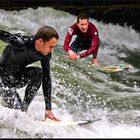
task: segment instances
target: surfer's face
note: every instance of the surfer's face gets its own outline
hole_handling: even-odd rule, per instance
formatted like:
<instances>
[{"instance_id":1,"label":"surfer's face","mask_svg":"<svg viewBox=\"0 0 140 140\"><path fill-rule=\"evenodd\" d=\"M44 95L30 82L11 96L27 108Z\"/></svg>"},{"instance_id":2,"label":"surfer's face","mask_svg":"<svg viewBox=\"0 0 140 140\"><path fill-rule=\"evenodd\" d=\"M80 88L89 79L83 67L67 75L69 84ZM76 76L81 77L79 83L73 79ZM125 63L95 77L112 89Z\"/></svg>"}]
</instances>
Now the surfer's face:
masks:
<instances>
[{"instance_id":1,"label":"surfer's face","mask_svg":"<svg viewBox=\"0 0 140 140\"><path fill-rule=\"evenodd\" d=\"M89 23L87 19L79 19L79 23L78 21L77 25L82 32L85 33L87 32L88 26Z\"/></svg>"},{"instance_id":2,"label":"surfer's face","mask_svg":"<svg viewBox=\"0 0 140 140\"><path fill-rule=\"evenodd\" d=\"M41 53L45 56L49 53L53 51L56 45L58 40L57 39L53 37L53 38L48 41L45 42L41 39L37 40L37 44L36 47L37 51L41 52Z\"/></svg>"}]
</instances>

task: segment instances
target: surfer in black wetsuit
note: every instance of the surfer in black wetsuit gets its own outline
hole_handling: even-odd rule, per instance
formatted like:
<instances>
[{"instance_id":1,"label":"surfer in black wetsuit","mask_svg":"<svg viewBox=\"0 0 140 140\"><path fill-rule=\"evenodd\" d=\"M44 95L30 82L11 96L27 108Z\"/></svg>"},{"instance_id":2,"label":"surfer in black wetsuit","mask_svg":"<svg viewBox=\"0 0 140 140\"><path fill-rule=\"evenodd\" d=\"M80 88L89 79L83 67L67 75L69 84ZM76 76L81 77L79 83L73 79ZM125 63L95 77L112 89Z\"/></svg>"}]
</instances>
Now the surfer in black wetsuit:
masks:
<instances>
[{"instance_id":1,"label":"surfer in black wetsuit","mask_svg":"<svg viewBox=\"0 0 140 140\"><path fill-rule=\"evenodd\" d=\"M49 118L53 120L59 121L59 119L54 116L51 110L51 86L50 69L50 65L51 53L54 49L57 44L57 42L59 38L59 36L55 29L49 26L42 26L38 31L35 36L23 36L19 33L15 34L12 34L2 30L0 30L0 39L5 42L7 43L7 45L3 51L1 60L0 65L0 94L5 102L7 103L9 108L20 109L23 111L27 111L28 108L30 104L34 98L37 92L41 85L42 83L43 92L45 100L46 109L45 114L45 118ZM22 101L17 91L17 88L21 88L23 87L26 86L24 99ZM42 62L41 63L41 67L39 67L28 65L38 61Z\"/></svg>"}]
</instances>

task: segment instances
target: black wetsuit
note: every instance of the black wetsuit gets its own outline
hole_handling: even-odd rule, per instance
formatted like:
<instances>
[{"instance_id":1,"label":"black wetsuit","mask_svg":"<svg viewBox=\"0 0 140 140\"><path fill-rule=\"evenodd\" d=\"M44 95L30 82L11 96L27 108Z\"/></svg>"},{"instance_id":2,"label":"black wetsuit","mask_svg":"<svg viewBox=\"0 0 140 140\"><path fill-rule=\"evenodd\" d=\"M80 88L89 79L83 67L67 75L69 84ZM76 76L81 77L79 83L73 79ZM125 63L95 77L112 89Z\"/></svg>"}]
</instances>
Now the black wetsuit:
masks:
<instances>
[{"instance_id":1,"label":"black wetsuit","mask_svg":"<svg viewBox=\"0 0 140 140\"><path fill-rule=\"evenodd\" d=\"M35 40L34 36L31 37L27 36L23 36L19 33L17 34L13 34L0 30L0 39L7 43L7 45L3 51L1 60L0 65L0 85L1 87L0 94L3 98L9 105L10 108L20 109L24 111L25 109L26 111L28 107L41 85L42 83L43 93L45 98L46 110L50 110L51 108L51 86L50 69L50 65L51 53L45 56L43 56L40 52L36 51L34 43L34 39ZM23 102L18 94L16 89L18 88L25 87L23 86L27 86L25 90L25 95L23 101ZM28 65L38 61L42 62L41 63L42 68L40 67L39 67Z\"/></svg>"}]
</instances>

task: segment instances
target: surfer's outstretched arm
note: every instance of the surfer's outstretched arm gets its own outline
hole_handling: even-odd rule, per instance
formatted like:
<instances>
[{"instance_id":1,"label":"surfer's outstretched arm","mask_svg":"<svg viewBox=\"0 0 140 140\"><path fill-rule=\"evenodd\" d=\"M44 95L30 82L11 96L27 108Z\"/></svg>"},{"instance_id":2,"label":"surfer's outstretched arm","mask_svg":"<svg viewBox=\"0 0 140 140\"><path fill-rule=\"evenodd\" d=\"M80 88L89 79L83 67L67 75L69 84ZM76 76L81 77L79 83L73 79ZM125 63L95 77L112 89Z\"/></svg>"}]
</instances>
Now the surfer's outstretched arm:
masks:
<instances>
[{"instance_id":1,"label":"surfer's outstretched arm","mask_svg":"<svg viewBox=\"0 0 140 140\"><path fill-rule=\"evenodd\" d=\"M2 30L0 30L0 39L6 43L10 45L15 47L18 46L19 47L20 46L24 46L25 44L25 42L21 34L20 33L14 34L12 34L6 31Z\"/></svg>"},{"instance_id":2,"label":"surfer's outstretched arm","mask_svg":"<svg viewBox=\"0 0 140 140\"><path fill-rule=\"evenodd\" d=\"M0 39L5 42L8 43L9 38L13 35L12 34L3 30L0 30Z\"/></svg>"}]
</instances>

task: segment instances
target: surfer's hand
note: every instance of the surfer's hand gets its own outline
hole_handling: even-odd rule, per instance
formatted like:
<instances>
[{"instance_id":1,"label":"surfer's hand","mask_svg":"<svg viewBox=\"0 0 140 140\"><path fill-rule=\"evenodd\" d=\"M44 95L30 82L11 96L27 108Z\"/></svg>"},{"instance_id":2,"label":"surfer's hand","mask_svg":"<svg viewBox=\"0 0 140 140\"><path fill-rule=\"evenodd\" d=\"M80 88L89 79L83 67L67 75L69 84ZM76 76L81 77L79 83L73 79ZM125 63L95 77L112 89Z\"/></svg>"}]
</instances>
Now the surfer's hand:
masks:
<instances>
[{"instance_id":1,"label":"surfer's hand","mask_svg":"<svg viewBox=\"0 0 140 140\"><path fill-rule=\"evenodd\" d=\"M47 110L45 113L45 119L49 118L50 119L54 121L61 121L56 117L55 117L51 110Z\"/></svg>"},{"instance_id":2,"label":"surfer's hand","mask_svg":"<svg viewBox=\"0 0 140 140\"><path fill-rule=\"evenodd\" d=\"M68 55L69 53L68 57L70 60L74 60L74 61L80 58L80 55L75 53L74 51L70 50L68 52Z\"/></svg>"},{"instance_id":3,"label":"surfer's hand","mask_svg":"<svg viewBox=\"0 0 140 140\"><path fill-rule=\"evenodd\" d=\"M99 66L100 66L100 63L96 60L98 59L94 58L91 60L94 65Z\"/></svg>"},{"instance_id":4,"label":"surfer's hand","mask_svg":"<svg viewBox=\"0 0 140 140\"><path fill-rule=\"evenodd\" d=\"M75 54L77 55L69 55L68 57L69 59L74 61L79 59L79 55Z\"/></svg>"},{"instance_id":5,"label":"surfer's hand","mask_svg":"<svg viewBox=\"0 0 140 140\"><path fill-rule=\"evenodd\" d=\"M77 60L77 55L74 51L70 50L68 52L68 58L71 60Z\"/></svg>"},{"instance_id":6,"label":"surfer's hand","mask_svg":"<svg viewBox=\"0 0 140 140\"><path fill-rule=\"evenodd\" d=\"M72 50L69 50L68 52L69 56L77 54Z\"/></svg>"}]
</instances>

